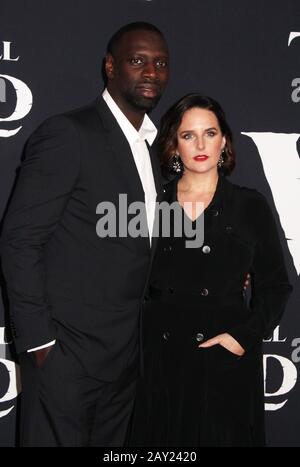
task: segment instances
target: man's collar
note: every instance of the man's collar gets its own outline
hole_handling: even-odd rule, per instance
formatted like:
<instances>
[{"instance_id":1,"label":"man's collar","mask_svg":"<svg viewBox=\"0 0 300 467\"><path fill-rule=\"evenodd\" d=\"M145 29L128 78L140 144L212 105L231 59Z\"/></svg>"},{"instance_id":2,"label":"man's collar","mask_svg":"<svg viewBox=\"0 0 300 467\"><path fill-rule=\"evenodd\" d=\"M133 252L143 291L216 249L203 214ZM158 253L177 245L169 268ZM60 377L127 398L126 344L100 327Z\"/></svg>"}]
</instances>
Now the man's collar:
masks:
<instances>
[{"instance_id":1,"label":"man's collar","mask_svg":"<svg viewBox=\"0 0 300 467\"><path fill-rule=\"evenodd\" d=\"M103 92L102 96L109 108L112 113L118 122L127 139L130 144L140 140L146 140L151 147L155 139L157 134L157 130L155 126L146 113L142 124L138 132L134 127L113 99L106 88Z\"/></svg>"}]
</instances>

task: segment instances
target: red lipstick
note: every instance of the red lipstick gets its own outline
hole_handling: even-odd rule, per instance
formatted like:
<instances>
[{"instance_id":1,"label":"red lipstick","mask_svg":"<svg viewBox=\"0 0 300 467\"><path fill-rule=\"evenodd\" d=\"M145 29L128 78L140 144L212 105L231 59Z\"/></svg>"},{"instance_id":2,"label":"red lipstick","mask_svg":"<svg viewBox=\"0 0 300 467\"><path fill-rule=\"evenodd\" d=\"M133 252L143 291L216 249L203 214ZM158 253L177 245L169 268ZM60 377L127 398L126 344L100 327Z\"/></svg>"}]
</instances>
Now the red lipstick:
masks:
<instances>
[{"instance_id":1,"label":"red lipstick","mask_svg":"<svg viewBox=\"0 0 300 467\"><path fill-rule=\"evenodd\" d=\"M204 155L198 155L192 158L198 162L203 162L207 160L208 158L208 156Z\"/></svg>"}]
</instances>

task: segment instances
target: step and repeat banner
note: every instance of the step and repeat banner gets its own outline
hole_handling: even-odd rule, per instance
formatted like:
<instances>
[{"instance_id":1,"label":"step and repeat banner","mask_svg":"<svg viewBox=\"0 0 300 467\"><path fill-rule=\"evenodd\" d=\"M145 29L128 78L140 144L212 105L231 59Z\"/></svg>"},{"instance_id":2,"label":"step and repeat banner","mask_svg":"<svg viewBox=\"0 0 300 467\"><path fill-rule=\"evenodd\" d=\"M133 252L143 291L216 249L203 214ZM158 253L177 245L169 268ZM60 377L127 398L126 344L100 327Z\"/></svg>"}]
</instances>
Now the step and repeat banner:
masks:
<instances>
[{"instance_id":1,"label":"step and repeat banner","mask_svg":"<svg viewBox=\"0 0 300 467\"><path fill-rule=\"evenodd\" d=\"M238 158L232 181L258 189L267 197L277 219L290 277L294 290L281 324L264 344L265 400L268 446L300 446L300 289L299 284L300 262L300 158L300 0L271 2L264 0L102 0L69 0L48 2L37 0L0 0L0 216L2 217L13 186L25 142L33 130L47 117L91 102L103 89L101 71L107 40L122 25L132 21L150 21L163 31L169 45L171 58L171 79L167 90L152 118L158 125L161 114L183 94L197 90L220 101L234 132ZM16 442L16 424L21 393L21 387L17 361L11 341L7 324L7 305L4 297L0 304L0 446L14 446Z\"/></svg>"}]
</instances>

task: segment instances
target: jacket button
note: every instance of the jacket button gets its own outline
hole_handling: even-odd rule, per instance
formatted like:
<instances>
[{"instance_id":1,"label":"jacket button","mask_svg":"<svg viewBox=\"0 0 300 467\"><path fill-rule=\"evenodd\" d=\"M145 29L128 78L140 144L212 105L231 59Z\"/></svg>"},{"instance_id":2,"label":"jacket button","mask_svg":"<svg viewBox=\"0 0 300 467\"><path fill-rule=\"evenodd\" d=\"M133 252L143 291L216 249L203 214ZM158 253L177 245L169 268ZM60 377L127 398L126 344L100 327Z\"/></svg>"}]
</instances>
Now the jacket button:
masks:
<instances>
[{"instance_id":1,"label":"jacket button","mask_svg":"<svg viewBox=\"0 0 300 467\"><path fill-rule=\"evenodd\" d=\"M166 246L163 248L164 253L165 252L169 252L172 251L172 246L170 245Z\"/></svg>"},{"instance_id":2,"label":"jacket button","mask_svg":"<svg viewBox=\"0 0 300 467\"><path fill-rule=\"evenodd\" d=\"M173 292L174 294L174 288L172 287L170 287L166 290L168 290L168 292L172 294Z\"/></svg>"},{"instance_id":3,"label":"jacket button","mask_svg":"<svg viewBox=\"0 0 300 467\"><path fill-rule=\"evenodd\" d=\"M204 335L202 333L198 333L197 332L196 337L197 342L202 342L204 339Z\"/></svg>"},{"instance_id":4,"label":"jacket button","mask_svg":"<svg viewBox=\"0 0 300 467\"><path fill-rule=\"evenodd\" d=\"M208 289L205 288L201 290L201 295L203 296L207 296L209 293Z\"/></svg>"},{"instance_id":5,"label":"jacket button","mask_svg":"<svg viewBox=\"0 0 300 467\"><path fill-rule=\"evenodd\" d=\"M209 246L205 245L204 247L203 245L202 251L205 255L206 254L210 253L211 249Z\"/></svg>"},{"instance_id":6,"label":"jacket button","mask_svg":"<svg viewBox=\"0 0 300 467\"><path fill-rule=\"evenodd\" d=\"M226 231L229 235L232 231L232 227L230 226L226 226Z\"/></svg>"},{"instance_id":7,"label":"jacket button","mask_svg":"<svg viewBox=\"0 0 300 467\"><path fill-rule=\"evenodd\" d=\"M216 209L212 209L211 212L212 216L216 217L217 216L219 215L219 211Z\"/></svg>"},{"instance_id":8,"label":"jacket button","mask_svg":"<svg viewBox=\"0 0 300 467\"><path fill-rule=\"evenodd\" d=\"M167 331L166 330L163 334L163 339L166 341L170 340L169 339L170 333Z\"/></svg>"}]
</instances>

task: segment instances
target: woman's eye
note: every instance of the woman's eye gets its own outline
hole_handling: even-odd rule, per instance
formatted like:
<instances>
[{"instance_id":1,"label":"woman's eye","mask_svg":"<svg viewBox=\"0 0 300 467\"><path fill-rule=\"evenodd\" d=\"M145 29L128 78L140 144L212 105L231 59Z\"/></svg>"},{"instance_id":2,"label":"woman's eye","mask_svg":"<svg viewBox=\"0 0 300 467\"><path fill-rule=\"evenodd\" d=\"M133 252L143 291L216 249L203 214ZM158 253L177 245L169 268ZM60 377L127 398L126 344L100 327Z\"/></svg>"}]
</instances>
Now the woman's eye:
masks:
<instances>
[{"instance_id":1,"label":"woman's eye","mask_svg":"<svg viewBox=\"0 0 300 467\"><path fill-rule=\"evenodd\" d=\"M215 136L216 133L212 131L208 131L210 132L207 132L207 134L210 138L211 137Z\"/></svg>"},{"instance_id":2,"label":"woman's eye","mask_svg":"<svg viewBox=\"0 0 300 467\"><path fill-rule=\"evenodd\" d=\"M183 134L183 139L188 140L192 138L192 135L190 134L185 134L184 136Z\"/></svg>"}]
</instances>

